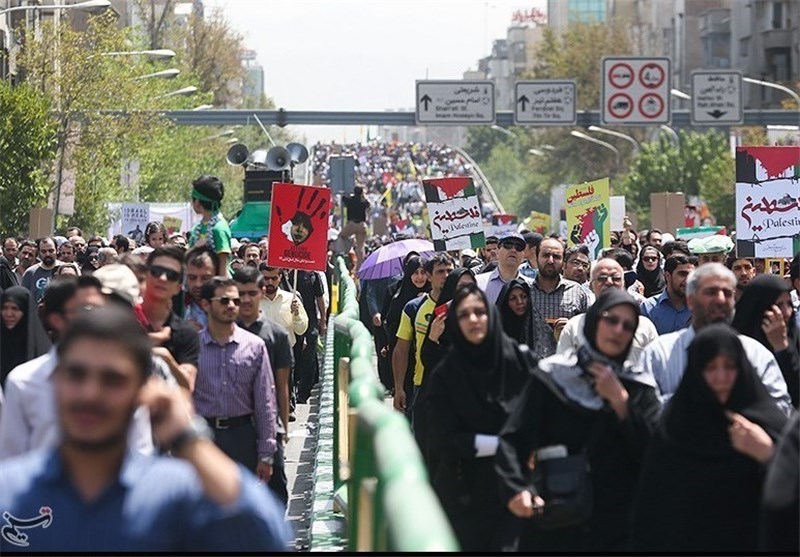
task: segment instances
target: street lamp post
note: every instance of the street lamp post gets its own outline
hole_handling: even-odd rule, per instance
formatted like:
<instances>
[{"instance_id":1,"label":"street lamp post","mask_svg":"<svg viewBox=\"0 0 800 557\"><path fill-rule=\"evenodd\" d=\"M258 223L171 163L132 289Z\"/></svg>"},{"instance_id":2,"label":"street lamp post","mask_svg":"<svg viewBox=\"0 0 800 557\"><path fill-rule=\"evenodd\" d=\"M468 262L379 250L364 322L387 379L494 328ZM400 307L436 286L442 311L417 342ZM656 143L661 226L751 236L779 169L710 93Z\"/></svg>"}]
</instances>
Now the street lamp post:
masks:
<instances>
[{"instance_id":1,"label":"street lamp post","mask_svg":"<svg viewBox=\"0 0 800 557\"><path fill-rule=\"evenodd\" d=\"M128 51L100 53L101 56L146 56L155 59L170 59L176 56L176 53L170 49L156 49L152 50Z\"/></svg>"},{"instance_id":2,"label":"street lamp post","mask_svg":"<svg viewBox=\"0 0 800 557\"><path fill-rule=\"evenodd\" d=\"M193 94L197 92L198 88L195 86L188 86L183 88L182 88L160 96L155 98L166 98L174 96L188 96Z\"/></svg>"},{"instance_id":3,"label":"street lamp post","mask_svg":"<svg viewBox=\"0 0 800 557\"><path fill-rule=\"evenodd\" d=\"M638 154L640 151L640 145L638 141L633 137L629 135L609 129L603 128L596 126L592 125L588 127L588 130L604 134L623 139L631 143L633 147L634 154Z\"/></svg>"},{"instance_id":4,"label":"street lamp post","mask_svg":"<svg viewBox=\"0 0 800 557\"><path fill-rule=\"evenodd\" d=\"M88 11L92 12L97 11L103 11L111 6L110 0L87 0L76 4L62 5L28 5L11 7L0 11L0 15L5 17L7 33L9 39L12 37L11 28L8 17L11 13L26 11L56 11L73 10ZM3 47L8 49L11 45L4 44Z\"/></svg>"},{"instance_id":5,"label":"street lamp post","mask_svg":"<svg viewBox=\"0 0 800 557\"><path fill-rule=\"evenodd\" d=\"M160 71L144 75L134 78L136 80L142 80L151 78L172 79L176 77L181 73L179 69L172 68L170 69L162 70Z\"/></svg>"},{"instance_id":6,"label":"street lamp post","mask_svg":"<svg viewBox=\"0 0 800 557\"><path fill-rule=\"evenodd\" d=\"M780 84L751 78L747 77L742 77L742 80L747 83L759 85L763 87L771 88L779 90L790 95L798 105L800 108L800 94L793 90L787 87Z\"/></svg>"},{"instance_id":7,"label":"street lamp post","mask_svg":"<svg viewBox=\"0 0 800 557\"><path fill-rule=\"evenodd\" d=\"M520 138L514 133L509 130L502 127L496 125L492 125L491 128L492 129L510 137L514 142L516 147L516 151L519 152L520 150Z\"/></svg>"},{"instance_id":8,"label":"street lamp post","mask_svg":"<svg viewBox=\"0 0 800 557\"><path fill-rule=\"evenodd\" d=\"M614 146L604 141L599 140L584 133L574 130L569 133L574 137L588 141L604 147L614 152L615 156L615 174L619 170L621 157L620 156L620 151Z\"/></svg>"}]
</instances>

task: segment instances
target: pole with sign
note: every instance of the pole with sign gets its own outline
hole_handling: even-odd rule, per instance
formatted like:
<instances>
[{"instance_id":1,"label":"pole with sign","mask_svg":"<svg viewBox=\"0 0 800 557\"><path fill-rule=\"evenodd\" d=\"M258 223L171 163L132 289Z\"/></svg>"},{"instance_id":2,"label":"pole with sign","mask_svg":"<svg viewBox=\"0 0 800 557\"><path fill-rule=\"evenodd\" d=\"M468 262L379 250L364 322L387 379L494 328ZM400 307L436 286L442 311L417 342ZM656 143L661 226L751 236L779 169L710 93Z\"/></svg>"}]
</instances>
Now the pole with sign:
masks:
<instances>
[{"instance_id":1,"label":"pole with sign","mask_svg":"<svg viewBox=\"0 0 800 557\"><path fill-rule=\"evenodd\" d=\"M743 109L742 84L742 72L726 70L722 71L696 71L692 73L691 125L737 125L743 123L744 116Z\"/></svg>"},{"instance_id":2,"label":"pole with sign","mask_svg":"<svg viewBox=\"0 0 800 557\"><path fill-rule=\"evenodd\" d=\"M538 80L536 81L519 81L515 83L515 95L514 120L515 124L556 125L575 125L577 121L576 84L575 80Z\"/></svg>"},{"instance_id":3,"label":"pole with sign","mask_svg":"<svg viewBox=\"0 0 800 557\"><path fill-rule=\"evenodd\" d=\"M493 81L416 81L416 124L452 125L475 124L495 124L495 86Z\"/></svg>"},{"instance_id":4,"label":"pole with sign","mask_svg":"<svg viewBox=\"0 0 800 557\"><path fill-rule=\"evenodd\" d=\"M667 124L671 122L670 99L671 67L670 58L649 58L628 56L630 57L604 57L602 63L601 122L607 125L652 125Z\"/></svg>"}]
</instances>

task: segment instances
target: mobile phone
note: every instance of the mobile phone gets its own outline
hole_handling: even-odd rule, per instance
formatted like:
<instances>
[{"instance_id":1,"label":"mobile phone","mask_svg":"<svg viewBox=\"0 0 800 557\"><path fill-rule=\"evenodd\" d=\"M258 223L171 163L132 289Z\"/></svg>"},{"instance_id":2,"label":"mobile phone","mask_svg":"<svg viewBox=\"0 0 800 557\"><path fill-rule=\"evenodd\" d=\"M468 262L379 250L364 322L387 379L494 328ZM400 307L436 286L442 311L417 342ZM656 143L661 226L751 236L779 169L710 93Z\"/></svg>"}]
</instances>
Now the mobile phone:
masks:
<instances>
[{"instance_id":1,"label":"mobile phone","mask_svg":"<svg viewBox=\"0 0 800 557\"><path fill-rule=\"evenodd\" d=\"M446 313L449 307L451 302L447 302L438 306L434 308L434 314L436 318L440 317Z\"/></svg>"}]
</instances>

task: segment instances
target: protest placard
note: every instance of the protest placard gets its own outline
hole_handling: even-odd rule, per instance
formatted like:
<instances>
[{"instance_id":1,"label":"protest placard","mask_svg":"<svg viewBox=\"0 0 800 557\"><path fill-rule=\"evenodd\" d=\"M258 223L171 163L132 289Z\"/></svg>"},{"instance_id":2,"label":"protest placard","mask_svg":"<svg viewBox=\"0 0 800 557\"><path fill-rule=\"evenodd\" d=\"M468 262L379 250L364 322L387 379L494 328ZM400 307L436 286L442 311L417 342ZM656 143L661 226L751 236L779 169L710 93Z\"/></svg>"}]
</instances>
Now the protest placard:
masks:
<instances>
[{"instance_id":1,"label":"protest placard","mask_svg":"<svg viewBox=\"0 0 800 557\"><path fill-rule=\"evenodd\" d=\"M328 220L331 204L331 190L327 188L281 183L274 183L272 190L272 202L269 233L269 245L267 262L269 266L287 269L322 271L326 269L327 249Z\"/></svg>"},{"instance_id":2,"label":"protest placard","mask_svg":"<svg viewBox=\"0 0 800 557\"><path fill-rule=\"evenodd\" d=\"M568 245L572 246L583 243L589 247L590 255L594 261L599 258L603 249L610 246L610 211L609 178L605 178L568 187L566 191L566 218L568 237Z\"/></svg>"},{"instance_id":3,"label":"protest placard","mask_svg":"<svg viewBox=\"0 0 800 557\"><path fill-rule=\"evenodd\" d=\"M737 253L739 257L789 258L800 249L800 146L760 146L756 147L738 147L736 154L736 227Z\"/></svg>"},{"instance_id":4,"label":"protest placard","mask_svg":"<svg viewBox=\"0 0 800 557\"><path fill-rule=\"evenodd\" d=\"M431 237L435 249L439 251L482 247L486 244L479 202L471 177L449 177L444 178L423 179L423 185L430 223Z\"/></svg>"},{"instance_id":5,"label":"protest placard","mask_svg":"<svg viewBox=\"0 0 800 557\"><path fill-rule=\"evenodd\" d=\"M122 233L139 244L143 243L144 239L144 231L150 219L150 212L148 203L123 203L121 211Z\"/></svg>"}]
</instances>

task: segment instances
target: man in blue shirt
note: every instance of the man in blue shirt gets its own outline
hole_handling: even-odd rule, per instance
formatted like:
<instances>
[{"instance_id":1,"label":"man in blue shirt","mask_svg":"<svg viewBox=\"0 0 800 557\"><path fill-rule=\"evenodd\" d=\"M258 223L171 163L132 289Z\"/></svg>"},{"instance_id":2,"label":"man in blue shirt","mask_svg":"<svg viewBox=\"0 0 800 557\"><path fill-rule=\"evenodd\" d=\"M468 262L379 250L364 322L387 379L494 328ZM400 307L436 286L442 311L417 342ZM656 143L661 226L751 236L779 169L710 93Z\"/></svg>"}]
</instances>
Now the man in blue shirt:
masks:
<instances>
[{"instance_id":1,"label":"man in blue shirt","mask_svg":"<svg viewBox=\"0 0 800 557\"><path fill-rule=\"evenodd\" d=\"M289 537L281 506L249 472L226 457L208 438L208 428L192 414L186 395L155 378L148 381L152 359L150 342L130 311L109 305L86 312L75 319L58 346L58 363L52 377L62 438L57 448L33 452L0 462L0 552L25 551L49 553L57 551L90 552L285 551ZM176 458L136 455L128 449L126 438L132 414L139 403L149 408L156 442Z\"/></svg>"},{"instance_id":2,"label":"man in blue shirt","mask_svg":"<svg viewBox=\"0 0 800 557\"><path fill-rule=\"evenodd\" d=\"M660 335L665 334L686 328L691 323L692 315L686 301L686 284L688 276L697 267L697 257L676 254L667 258L664 267L666 282L666 289L659 295L653 296L645 300L640 307L641 314L652 321Z\"/></svg>"}]
</instances>

